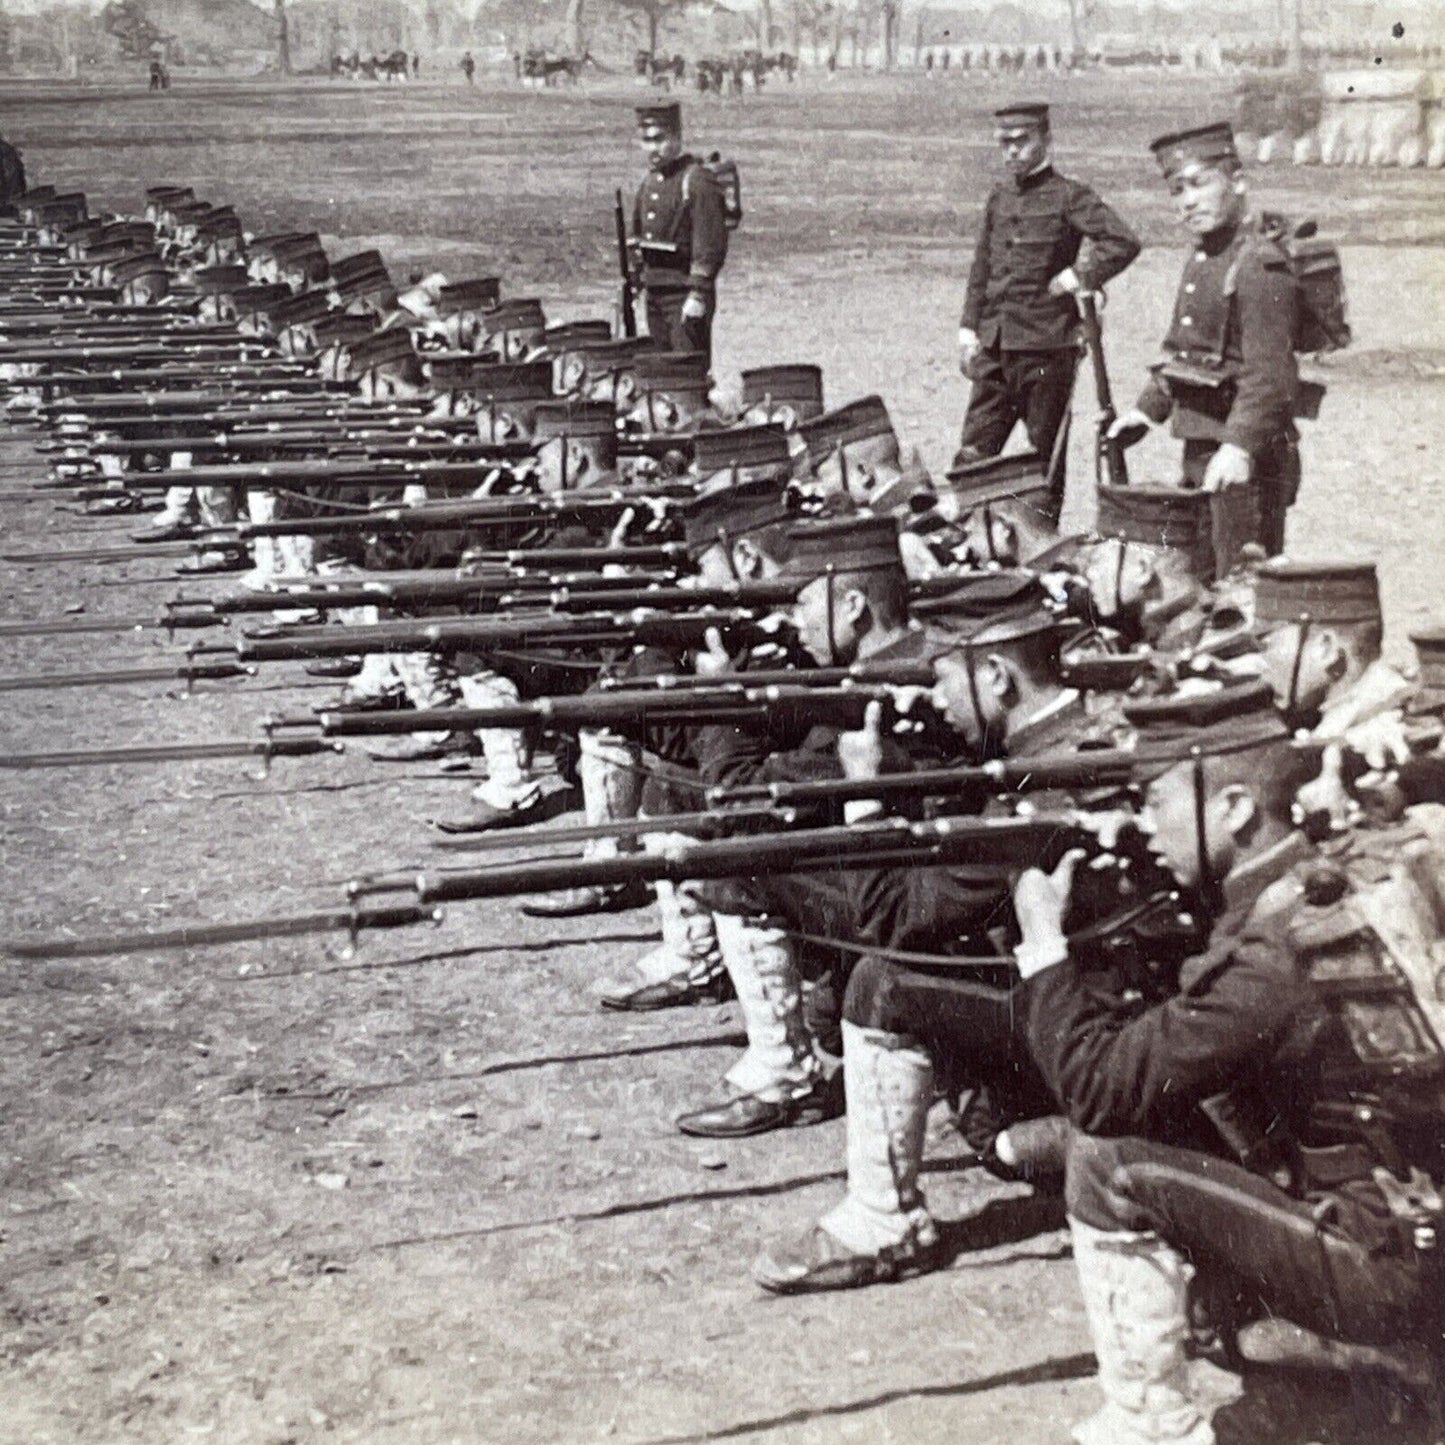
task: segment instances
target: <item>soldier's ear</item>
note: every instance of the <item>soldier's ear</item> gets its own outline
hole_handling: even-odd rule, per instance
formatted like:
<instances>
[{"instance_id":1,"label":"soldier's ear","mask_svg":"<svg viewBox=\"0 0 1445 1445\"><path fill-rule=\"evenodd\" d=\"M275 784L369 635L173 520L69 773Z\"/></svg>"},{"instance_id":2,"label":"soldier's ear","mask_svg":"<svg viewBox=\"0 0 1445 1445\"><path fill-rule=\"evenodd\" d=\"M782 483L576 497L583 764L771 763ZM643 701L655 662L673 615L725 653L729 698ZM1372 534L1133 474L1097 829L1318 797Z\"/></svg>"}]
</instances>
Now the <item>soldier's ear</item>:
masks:
<instances>
[{"instance_id":1,"label":"soldier's ear","mask_svg":"<svg viewBox=\"0 0 1445 1445\"><path fill-rule=\"evenodd\" d=\"M1318 627L1312 630L1304 646L1319 659L1320 669L1331 682L1337 682L1344 674L1350 663L1349 654L1345 647L1345 641L1333 627Z\"/></svg>"},{"instance_id":2,"label":"soldier's ear","mask_svg":"<svg viewBox=\"0 0 1445 1445\"><path fill-rule=\"evenodd\" d=\"M978 665L978 675L981 687L1006 707L1011 705L1018 699L1019 691L1017 679L1005 658L998 654L987 654Z\"/></svg>"},{"instance_id":3,"label":"soldier's ear","mask_svg":"<svg viewBox=\"0 0 1445 1445\"><path fill-rule=\"evenodd\" d=\"M1223 819L1231 838L1238 844L1247 844L1256 831L1260 818L1259 806L1252 792L1242 784L1232 784L1222 790L1218 797L1223 809Z\"/></svg>"}]
</instances>

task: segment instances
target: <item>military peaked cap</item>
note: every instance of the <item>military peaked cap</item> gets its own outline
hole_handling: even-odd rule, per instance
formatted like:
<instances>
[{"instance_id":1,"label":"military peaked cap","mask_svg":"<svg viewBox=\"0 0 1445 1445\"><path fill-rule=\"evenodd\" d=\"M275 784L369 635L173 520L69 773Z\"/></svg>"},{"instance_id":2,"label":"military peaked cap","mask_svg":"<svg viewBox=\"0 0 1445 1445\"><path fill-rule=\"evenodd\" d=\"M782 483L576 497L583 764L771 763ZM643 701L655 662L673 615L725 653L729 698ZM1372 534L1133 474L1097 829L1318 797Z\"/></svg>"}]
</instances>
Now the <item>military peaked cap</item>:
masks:
<instances>
[{"instance_id":1,"label":"military peaked cap","mask_svg":"<svg viewBox=\"0 0 1445 1445\"><path fill-rule=\"evenodd\" d=\"M860 514L848 517L801 523L790 529L788 535L789 555L784 567L784 576L802 585L832 572L845 573L890 569L902 570L903 565L898 543L898 522L890 515Z\"/></svg>"},{"instance_id":2,"label":"military peaked cap","mask_svg":"<svg viewBox=\"0 0 1445 1445\"><path fill-rule=\"evenodd\" d=\"M1155 775L1193 756L1223 756L1288 741L1293 733L1276 707L1272 688L1262 679L1250 679L1208 691L1125 701L1124 714L1137 732L1141 776Z\"/></svg>"},{"instance_id":3,"label":"military peaked cap","mask_svg":"<svg viewBox=\"0 0 1445 1445\"><path fill-rule=\"evenodd\" d=\"M244 314L270 313L274 307L290 298L292 294L289 287L278 283L265 283L246 286L234 292L232 298L237 311Z\"/></svg>"},{"instance_id":4,"label":"military peaked cap","mask_svg":"<svg viewBox=\"0 0 1445 1445\"><path fill-rule=\"evenodd\" d=\"M701 478L732 470L749 471L762 469L778 473L785 478L791 475L791 454L785 429L776 423L759 426L700 432L693 438L693 472Z\"/></svg>"},{"instance_id":5,"label":"military peaked cap","mask_svg":"<svg viewBox=\"0 0 1445 1445\"><path fill-rule=\"evenodd\" d=\"M233 293L248 286L248 277L246 267L238 263L201 268L192 274L191 283L195 291L203 296L213 296Z\"/></svg>"},{"instance_id":6,"label":"military peaked cap","mask_svg":"<svg viewBox=\"0 0 1445 1445\"><path fill-rule=\"evenodd\" d=\"M965 506L978 506L992 502L1016 500L1035 505L1050 492L1045 462L1038 452L1028 451L1009 456L983 459L953 466L946 474L954 492Z\"/></svg>"},{"instance_id":7,"label":"military peaked cap","mask_svg":"<svg viewBox=\"0 0 1445 1445\"><path fill-rule=\"evenodd\" d=\"M586 382L591 383L603 377L633 370L641 356L646 354L650 343L647 338L620 338L604 342L580 340L572 344L570 350L582 360Z\"/></svg>"},{"instance_id":8,"label":"military peaked cap","mask_svg":"<svg viewBox=\"0 0 1445 1445\"><path fill-rule=\"evenodd\" d=\"M561 323L547 327L544 339L548 349L555 353L561 353L578 344L596 341L608 341L612 339L611 323L603 319L584 319Z\"/></svg>"},{"instance_id":9,"label":"military peaked cap","mask_svg":"<svg viewBox=\"0 0 1445 1445\"><path fill-rule=\"evenodd\" d=\"M171 184L160 184L146 189L145 196L147 203L160 205L187 200L195 197L193 188Z\"/></svg>"},{"instance_id":10,"label":"military peaked cap","mask_svg":"<svg viewBox=\"0 0 1445 1445\"><path fill-rule=\"evenodd\" d=\"M349 347L370 335L376 328L376 321L371 315L346 313L341 311L334 311L314 322L313 328L319 347Z\"/></svg>"},{"instance_id":11,"label":"military peaked cap","mask_svg":"<svg viewBox=\"0 0 1445 1445\"><path fill-rule=\"evenodd\" d=\"M39 215L45 220L61 220L67 215L75 215L77 219L84 219L88 213L86 196L84 192L73 192L55 195L38 208Z\"/></svg>"},{"instance_id":12,"label":"military peaked cap","mask_svg":"<svg viewBox=\"0 0 1445 1445\"><path fill-rule=\"evenodd\" d=\"M403 365L417 358L411 333L405 327L395 326L376 331L350 344L348 366L353 374L381 367Z\"/></svg>"},{"instance_id":13,"label":"military peaked cap","mask_svg":"<svg viewBox=\"0 0 1445 1445\"><path fill-rule=\"evenodd\" d=\"M562 437L580 439L612 439L614 455L617 436L616 414L610 402L596 402L570 399L548 399L537 406L534 416L533 441L543 442Z\"/></svg>"},{"instance_id":14,"label":"military peaked cap","mask_svg":"<svg viewBox=\"0 0 1445 1445\"><path fill-rule=\"evenodd\" d=\"M483 360L475 368L468 390L480 399L490 401L541 401L553 396L551 363L545 360L521 363L489 363Z\"/></svg>"},{"instance_id":15,"label":"military peaked cap","mask_svg":"<svg viewBox=\"0 0 1445 1445\"><path fill-rule=\"evenodd\" d=\"M270 308L269 313L274 323L280 328L312 324L329 314L332 309L329 292L321 289L313 289L281 300Z\"/></svg>"},{"instance_id":16,"label":"military peaked cap","mask_svg":"<svg viewBox=\"0 0 1445 1445\"><path fill-rule=\"evenodd\" d=\"M1372 562L1309 562L1275 558L1260 567L1255 582L1255 625L1274 625L1307 620L1318 623L1351 623L1378 622L1383 618L1376 567Z\"/></svg>"},{"instance_id":17,"label":"military peaked cap","mask_svg":"<svg viewBox=\"0 0 1445 1445\"><path fill-rule=\"evenodd\" d=\"M168 275L166 264L157 253L150 251L131 255L114 263L111 269L114 281L120 286L135 280L142 276L159 274Z\"/></svg>"},{"instance_id":18,"label":"military peaked cap","mask_svg":"<svg viewBox=\"0 0 1445 1445\"><path fill-rule=\"evenodd\" d=\"M633 368L639 387L645 391L707 391L711 382L707 355L701 352L673 352L641 351L637 354Z\"/></svg>"},{"instance_id":19,"label":"military peaked cap","mask_svg":"<svg viewBox=\"0 0 1445 1445\"><path fill-rule=\"evenodd\" d=\"M1414 648L1418 664L1418 701L1428 706L1437 706L1445 702L1445 627L1438 626L1410 633L1410 640Z\"/></svg>"},{"instance_id":20,"label":"military peaked cap","mask_svg":"<svg viewBox=\"0 0 1445 1445\"><path fill-rule=\"evenodd\" d=\"M1095 532L1103 537L1118 538L1148 546L1187 549L1196 546L1201 538L1209 538L1212 530L1210 494L1201 490L1172 487L1114 486L1105 484L1099 487Z\"/></svg>"},{"instance_id":21,"label":"military peaked cap","mask_svg":"<svg viewBox=\"0 0 1445 1445\"><path fill-rule=\"evenodd\" d=\"M500 280L496 277L482 277L447 284L441 287L436 296L436 309L439 316L446 316L475 311L489 311L498 306L500 298Z\"/></svg>"},{"instance_id":22,"label":"military peaked cap","mask_svg":"<svg viewBox=\"0 0 1445 1445\"><path fill-rule=\"evenodd\" d=\"M675 133L681 131L681 109L679 101L640 105L635 108L638 126L640 130L659 129Z\"/></svg>"},{"instance_id":23,"label":"military peaked cap","mask_svg":"<svg viewBox=\"0 0 1445 1445\"><path fill-rule=\"evenodd\" d=\"M918 619L948 631L976 630L981 622L1035 611L1044 604L1046 595L1036 573L1028 569L1005 569L995 572L983 572L960 578L958 585L947 593L918 602L910 609Z\"/></svg>"},{"instance_id":24,"label":"military peaked cap","mask_svg":"<svg viewBox=\"0 0 1445 1445\"><path fill-rule=\"evenodd\" d=\"M780 364L742 371L742 402L744 409L764 403L791 405L801 422L822 416L824 409L823 377L821 367L809 364Z\"/></svg>"},{"instance_id":25,"label":"military peaked cap","mask_svg":"<svg viewBox=\"0 0 1445 1445\"><path fill-rule=\"evenodd\" d=\"M695 559L714 545L727 545L732 539L796 519L795 497L779 476L766 476L703 490L687 502L683 510L684 541L689 555Z\"/></svg>"},{"instance_id":26,"label":"military peaked cap","mask_svg":"<svg viewBox=\"0 0 1445 1445\"><path fill-rule=\"evenodd\" d=\"M839 447L883 436L895 436L886 406L879 395L870 395L808 421L799 427L799 434L806 444L809 456L815 463L824 459Z\"/></svg>"},{"instance_id":27,"label":"military peaked cap","mask_svg":"<svg viewBox=\"0 0 1445 1445\"><path fill-rule=\"evenodd\" d=\"M1161 136L1150 144L1150 148L1166 180L1190 165L1199 164L1212 167L1223 164L1238 167L1240 159L1231 125L1227 121Z\"/></svg>"},{"instance_id":28,"label":"military peaked cap","mask_svg":"<svg viewBox=\"0 0 1445 1445\"><path fill-rule=\"evenodd\" d=\"M373 250L343 258L331 264L330 284L343 298L349 300L368 295L395 290L390 274L379 253Z\"/></svg>"},{"instance_id":29,"label":"military peaked cap","mask_svg":"<svg viewBox=\"0 0 1445 1445\"><path fill-rule=\"evenodd\" d=\"M1049 107L1046 103L1034 101L1020 101L1006 105L995 110L993 114L998 126L1005 129L1026 126L1038 126L1048 130L1050 123L1050 114Z\"/></svg>"},{"instance_id":30,"label":"military peaked cap","mask_svg":"<svg viewBox=\"0 0 1445 1445\"><path fill-rule=\"evenodd\" d=\"M201 220L196 228L198 239L207 240L222 236L242 236L243 232L241 221L231 207L221 207L215 209Z\"/></svg>"},{"instance_id":31,"label":"military peaked cap","mask_svg":"<svg viewBox=\"0 0 1445 1445\"><path fill-rule=\"evenodd\" d=\"M546 324L545 312L541 303L537 298L518 298L501 302L484 313L484 327L488 334L495 335L508 332L527 331L544 331Z\"/></svg>"}]
</instances>

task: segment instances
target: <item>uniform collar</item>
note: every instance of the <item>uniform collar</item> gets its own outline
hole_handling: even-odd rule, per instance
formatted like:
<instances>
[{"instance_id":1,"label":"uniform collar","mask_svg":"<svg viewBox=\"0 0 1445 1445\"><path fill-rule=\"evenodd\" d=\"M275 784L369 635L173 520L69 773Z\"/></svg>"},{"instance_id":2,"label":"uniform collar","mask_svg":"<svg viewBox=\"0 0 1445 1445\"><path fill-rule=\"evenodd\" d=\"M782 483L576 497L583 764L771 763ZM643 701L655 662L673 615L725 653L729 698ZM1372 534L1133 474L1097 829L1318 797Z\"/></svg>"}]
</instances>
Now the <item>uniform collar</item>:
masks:
<instances>
[{"instance_id":1,"label":"uniform collar","mask_svg":"<svg viewBox=\"0 0 1445 1445\"><path fill-rule=\"evenodd\" d=\"M1054 173L1052 161L1046 160L1036 170L1021 178L1016 178L1014 183L1016 188L1019 192L1025 192L1033 189L1051 177Z\"/></svg>"},{"instance_id":2,"label":"uniform collar","mask_svg":"<svg viewBox=\"0 0 1445 1445\"><path fill-rule=\"evenodd\" d=\"M1223 881L1221 891L1226 911L1232 913L1247 910L1255 904L1265 891L1293 869L1314 856L1314 850L1301 832L1291 831L1280 841L1233 869Z\"/></svg>"},{"instance_id":3,"label":"uniform collar","mask_svg":"<svg viewBox=\"0 0 1445 1445\"><path fill-rule=\"evenodd\" d=\"M667 178L675 174L687 165L691 161L691 157L688 153L684 152L670 161L664 162L662 166L652 170L652 174Z\"/></svg>"}]
</instances>

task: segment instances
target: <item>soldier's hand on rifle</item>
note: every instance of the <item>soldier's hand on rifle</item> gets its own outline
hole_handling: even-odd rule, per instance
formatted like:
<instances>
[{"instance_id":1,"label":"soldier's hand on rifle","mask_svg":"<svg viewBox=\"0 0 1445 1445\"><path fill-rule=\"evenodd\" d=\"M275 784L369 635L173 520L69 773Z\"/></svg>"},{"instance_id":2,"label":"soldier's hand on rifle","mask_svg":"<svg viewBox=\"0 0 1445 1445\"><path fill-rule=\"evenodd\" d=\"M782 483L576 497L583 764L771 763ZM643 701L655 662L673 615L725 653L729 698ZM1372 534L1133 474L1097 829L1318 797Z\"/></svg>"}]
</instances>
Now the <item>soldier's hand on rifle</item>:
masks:
<instances>
[{"instance_id":1,"label":"soldier's hand on rifle","mask_svg":"<svg viewBox=\"0 0 1445 1445\"><path fill-rule=\"evenodd\" d=\"M1149 417L1137 408L1132 408L1113 420L1106 434L1109 441L1115 443L1122 448L1129 448L1141 441L1153 425Z\"/></svg>"},{"instance_id":2,"label":"soldier's hand on rifle","mask_svg":"<svg viewBox=\"0 0 1445 1445\"><path fill-rule=\"evenodd\" d=\"M626 545L629 531L637 516L636 509L629 506L620 516L609 534L608 547L614 550L620 549Z\"/></svg>"},{"instance_id":3,"label":"soldier's hand on rifle","mask_svg":"<svg viewBox=\"0 0 1445 1445\"><path fill-rule=\"evenodd\" d=\"M1210 492L1247 484L1250 479L1252 465L1249 451L1232 443L1222 443L1207 465L1202 482L1203 489Z\"/></svg>"},{"instance_id":4,"label":"soldier's hand on rifle","mask_svg":"<svg viewBox=\"0 0 1445 1445\"><path fill-rule=\"evenodd\" d=\"M708 628L704 635L704 646L695 652L693 662L695 674L701 677L715 677L733 672L732 659L723 644L719 630L715 628Z\"/></svg>"},{"instance_id":5,"label":"soldier's hand on rifle","mask_svg":"<svg viewBox=\"0 0 1445 1445\"><path fill-rule=\"evenodd\" d=\"M1359 723L1347 730L1344 736L1345 745L1365 760L1372 772L1383 772L1395 768L1410 759L1411 749L1401 714L1395 711L1387 711Z\"/></svg>"},{"instance_id":6,"label":"soldier's hand on rifle","mask_svg":"<svg viewBox=\"0 0 1445 1445\"><path fill-rule=\"evenodd\" d=\"M839 760L846 778L857 781L877 778L882 771L883 753L882 728L882 704L874 699L866 705L862 729L857 731L840 733L837 742Z\"/></svg>"},{"instance_id":7,"label":"soldier's hand on rifle","mask_svg":"<svg viewBox=\"0 0 1445 1445\"><path fill-rule=\"evenodd\" d=\"M1344 783L1342 768L1342 752L1338 745L1330 745L1323 751L1320 775L1298 789L1292 807L1292 821L1313 839L1321 841L1333 833L1343 831L1358 820L1359 809Z\"/></svg>"},{"instance_id":8,"label":"soldier's hand on rifle","mask_svg":"<svg viewBox=\"0 0 1445 1445\"><path fill-rule=\"evenodd\" d=\"M1065 267L1050 280L1047 289L1050 296L1057 297L1068 295L1079 295L1083 289L1082 282L1072 267Z\"/></svg>"},{"instance_id":9,"label":"soldier's hand on rifle","mask_svg":"<svg viewBox=\"0 0 1445 1445\"><path fill-rule=\"evenodd\" d=\"M1069 949L1063 927L1063 919L1069 902L1075 869L1084 856L1083 849L1073 849L1066 854L1051 874L1035 868L1024 870L1014 887L1014 905L1022 938L1014 954L1021 977L1027 979L1066 960Z\"/></svg>"},{"instance_id":10,"label":"soldier's hand on rifle","mask_svg":"<svg viewBox=\"0 0 1445 1445\"><path fill-rule=\"evenodd\" d=\"M683 319L700 320L705 318L707 313L707 298L698 293L690 292L684 300L681 312Z\"/></svg>"}]
</instances>

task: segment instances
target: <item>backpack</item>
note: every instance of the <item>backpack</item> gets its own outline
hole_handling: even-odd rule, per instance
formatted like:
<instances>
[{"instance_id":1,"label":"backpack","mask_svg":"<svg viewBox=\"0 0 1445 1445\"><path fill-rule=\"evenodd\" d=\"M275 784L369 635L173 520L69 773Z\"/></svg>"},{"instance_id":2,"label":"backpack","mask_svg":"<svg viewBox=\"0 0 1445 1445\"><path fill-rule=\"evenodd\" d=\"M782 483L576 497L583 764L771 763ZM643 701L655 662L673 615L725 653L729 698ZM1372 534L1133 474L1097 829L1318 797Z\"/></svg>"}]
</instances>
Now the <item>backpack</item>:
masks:
<instances>
[{"instance_id":1,"label":"backpack","mask_svg":"<svg viewBox=\"0 0 1445 1445\"><path fill-rule=\"evenodd\" d=\"M686 203L691 199L691 182L695 169L700 168L707 172L718 185L723 197L725 226L729 232L737 229L743 218L739 173L736 163L730 159L724 159L715 151L704 160L698 159L693 167L689 167L683 178L683 198Z\"/></svg>"},{"instance_id":2,"label":"backpack","mask_svg":"<svg viewBox=\"0 0 1445 1445\"><path fill-rule=\"evenodd\" d=\"M1278 213L1263 213L1258 230L1261 240L1283 258L1296 282L1297 298L1293 343L1295 353L1312 354L1337 351L1349 346L1353 337L1347 317L1347 299L1340 254L1333 243L1316 238L1317 226L1311 219L1293 225ZM1226 281L1226 291L1232 291L1233 275Z\"/></svg>"}]
</instances>

